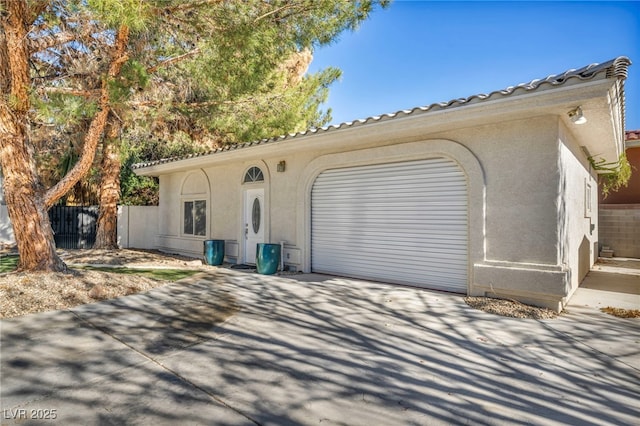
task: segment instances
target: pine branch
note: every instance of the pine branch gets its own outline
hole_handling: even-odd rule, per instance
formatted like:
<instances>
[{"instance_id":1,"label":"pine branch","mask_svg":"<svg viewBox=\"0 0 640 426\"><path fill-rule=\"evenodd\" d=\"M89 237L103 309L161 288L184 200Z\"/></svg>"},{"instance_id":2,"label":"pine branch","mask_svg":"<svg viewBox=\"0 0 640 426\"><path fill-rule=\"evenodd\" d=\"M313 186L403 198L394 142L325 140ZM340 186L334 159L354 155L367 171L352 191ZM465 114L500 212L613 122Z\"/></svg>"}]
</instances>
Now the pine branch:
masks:
<instances>
[{"instance_id":1,"label":"pine branch","mask_svg":"<svg viewBox=\"0 0 640 426\"><path fill-rule=\"evenodd\" d=\"M129 38L129 28L125 25L121 25L117 32L114 58L111 63L107 74L107 78L103 80L100 99L100 109L92 120L84 139L84 143L80 159L74 166L72 170L68 173L57 183L46 192L45 197L45 207L48 209L70 189L74 184L78 182L90 167L94 159L98 144L104 132L109 114L111 110L110 105L109 80L113 79L119 75L125 62L129 59L129 55L127 51L127 46Z\"/></svg>"},{"instance_id":2,"label":"pine branch","mask_svg":"<svg viewBox=\"0 0 640 426\"><path fill-rule=\"evenodd\" d=\"M254 23L262 20L265 19L271 15L278 13L291 7L293 7L290 5L286 5L270 11L254 19Z\"/></svg>"},{"instance_id":3,"label":"pine branch","mask_svg":"<svg viewBox=\"0 0 640 426\"><path fill-rule=\"evenodd\" d=\"M156 72L159 68L167 66L181 61L187 59L200 53L200 48L196 48L192 50L176 57L170 58L166 60L162 61L146 70L150 74Z\"/></svg>"},{"instance_id":4,"label":"pine branch","mask_svg":"<svg viewBox=\"0 0 640 426\"><path fill-rule=\"evenodd\" d=\"M74 41L80 40L91 33L91 29L86 29L85 32L81 33L70 31L64 31L49 35L38 34L37 38L28 38L28 47L31 54L43 51L47 49L65 44Z\"/></svg>"},{"instance_id":5,"label":"pine branch","mask_svg":"<svg viewBox=\"0 0 640 426\"><path fill-rule=\"evenodd\" d=\"M231 101L225 100L194 102L172 102L168 103L160 101L151 100L145 101L134 101L128 102L128 105L134 107L155 107L163 105L168 105L172 107L179 108L195 109L223 105L235 105L252 104L262 100L269 100L281 98L281 94L263 96L262 98L254 97L250 97Z\"/></svg>"},{"instance_id":6,"label":"pine branch","mask_svg":"<svg viewBox=\"0 0 640 426\"><path fill-rule=\"evenodd\" d=\"M87 98L92 98L97 96L101 94L101 90L99 89L86 90L69 88L65 87L42 87L37 90L41 94L62 94L82 97Z\"/></svg>"},{"instance_id":7,"label":"pine branch","mask_svg":"<svg viewBox=\"0 0 640 426\"><path fill-rule=\"evenodd\" d=\"M261 21L275 14L278 14L284 11L289 11L289 14L279 16L274 22L279 22L296 13L300 13L313 10L313 2L310 3L300 2L297 3L289 3L285 5L265 13L262 15L254 19L254 23Z\"/></svg>"},{"instance_id":8,"label":"pine branch","mask_svg":"<svg viewBox=\"0 0 640 426\"><path fill-rule=\"evenodd\" d=\"M29 24L33 23L46 9L49 5L51 1L45 0L36 0L29 3L27 17Z\"/></svg>"},{"instance_id":9,"label":"pine branch","mask_svg":"<svg viewBox=\"0 0 640 426\"><path fill-rule=\"evenodd\" d=\"M191 10L199 8L204 6L208 6L223 3L223 0L203 0L199 1L195 1L185 2L175 6L164 8L158 10L164 13L169 13L169 14L178 12Z\"/></svg>"}]
</instances>

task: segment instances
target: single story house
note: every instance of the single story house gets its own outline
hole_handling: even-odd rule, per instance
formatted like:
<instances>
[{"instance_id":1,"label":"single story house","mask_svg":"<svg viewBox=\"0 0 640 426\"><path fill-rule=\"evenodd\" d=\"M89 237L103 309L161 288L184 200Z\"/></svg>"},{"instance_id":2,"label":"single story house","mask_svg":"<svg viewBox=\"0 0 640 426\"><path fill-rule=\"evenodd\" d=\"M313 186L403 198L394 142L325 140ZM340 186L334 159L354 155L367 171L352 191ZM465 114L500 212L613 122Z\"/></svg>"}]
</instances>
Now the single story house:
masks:
<instances>
[{"instance_id":1,"label":"single story house","mask_svg":"<svg viewBox=\"0 0 640 426\"><path fill-rule=\"evenodd\" d=\"M598 257L597 175L589 158L616 163L624 149L624 84L630 59L619 57L604 63L591 65L494 92L274 138L227 147L204 154L138 164L133 167L138 175L160 177L160 202L156 248L163 251L201 257L204 239L226 240L226 260L235 263L254 264L257 242L283 243L284 266L292 270L332 274L469 294L507 297L560 311Z\"/></svg>"}]
</instances>

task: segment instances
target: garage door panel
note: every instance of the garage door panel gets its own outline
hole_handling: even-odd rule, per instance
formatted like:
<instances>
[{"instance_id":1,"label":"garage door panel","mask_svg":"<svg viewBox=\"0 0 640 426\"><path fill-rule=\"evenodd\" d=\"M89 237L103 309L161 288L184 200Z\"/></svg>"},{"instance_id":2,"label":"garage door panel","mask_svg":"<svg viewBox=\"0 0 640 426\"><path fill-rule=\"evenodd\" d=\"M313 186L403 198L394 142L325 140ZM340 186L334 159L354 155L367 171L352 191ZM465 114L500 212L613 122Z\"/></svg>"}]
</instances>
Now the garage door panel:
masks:
<instances>
[{"instance_id":1,"label":"garage door panel","mask_svg":"<svg viewBox=\"0 0 640 426\"><path fill-rule=\"evenodd\" d=\"M421 256L420 261L429 260L423 258L426 256L448 257L449 259L458 258L466 262L466 250L462 246L454 247L443 247L442 244L435 241L426 242L423 240L412 240L408 238L404 240L384 242L385 246L385 254L387 259L395 255L404 257L417 256ZM351 252L357 250L359 254L371 253L372 254L378 253L378 249L375 247L370 248L361 246L360 244L354 243L347 238L337 238L330 240L324 240L318 241L318 248L321 249L332 250L336 252L345 252L346 256Z\"/></svg>"},{"instance_id":2,"label":"garage door panel","mask_svg":"<svg viewBox=\"0 0 640 426\"><path fill-rule=\"evenodd\" d=\"M467 233L463 230L460 230L459 224L442 224L434 223L433 226L423 228L419 230L406 235L415 235L425 239L434 236L445 237L449 235L453 236L460 235L465 237L465 242ZM338 235L346 233L363 238L373 233L372 237L378 236L378 231L375 227L370 233L368 227L360 227L360 229L356 229L352 226L336 224L326 220L325 226L335 228L330 232L324 233L321 235ZM401 223L383 224L388 228L383 232L381 230L379 236L384 237L386 236L391 237L400 230L404 230Z\"/></svg>"},{"instance_id":3,"label":"garage door panel","mask_svg":"<svg viewBox=\"0 0 640 426\"><path fill-rule=\"evenodd\" d=\"M389 182L371 182L368 184L358 184L352 183L349 189L344 187L344 183L340 186L337 182L335 186L326 185L328 187L321 189L329 196L333 196L343 194L347 195L356 192L363 195L369 194L376 195L381 191L387 190L393 188L397 191L411 194L418 190L454 195L463 193L462 189L448 189L442 186L452 181L450 177L447 179L435 180L429 184L419 185L415 185L415 188L408 188L404 185L394 185ZM404 176L402 178L406 185L406 180L414 177ZM316 196L321 196L323 192L319 192ZM389 195L394 195L399 192L393 192ZM323 185L327 182L321 181Z\"/></svg>"},{"instance_id":4,"label":"garage door panel","mask_svg":"<svg viewBox=\"0 0 640 426\"><path fill-rule=\"evenodd\" d=\"M329 246L335 246L337 242L341 245L350 243L359 244L353 240L358 237L363 238L380 238L388 244L414 244L426 247L432 246L444 250L450 250L457 247L461 250L466 253L466 246L467 242L466 235L461 234L452 236L448 234L432 235L405 235L399 236L388 233L380 235L370 232L365 235L357 235L344 232L325 235L316 238L316 243L319 249L322 244Z\"/></svg>"},{"instance_id":5,"label":"garage door panel","mask_svg":"<svg viewBox=\"0 0 640 426\"><path fill-rule=\"evenodd\" d=\"M318 221L318 223L330 224L346 220L357 218L359 221L358 228L366 227L368 225L374 226L385 225L391 226L404 224L419 227L422 229L429 229L434 225L452 225L457 227L464 221L453 217L441 218L430 216L421 211L412 212L414 213L400 212L396 215L393 215L394 211L390 209L389 213L360 213L355 211L351 214L344 212L339 212L333 215L330 211L326 214L331 214L333 221L329 220ZM341 225L347 228L353 228L353 226L345 225ZM425 219L416 218L417 215L421 216Z\"/></svg>"},{"instance_id":6,"label":"garage door panel","mask_svg":"<svg viewBox=\"0 0 640 426\"><path fill-rule=\"evenodd\" d=\"M405 171L400 175L396 174L396 170L388 170L386 176L384 171L377 173L366 174L360 173L359 176L364 180L353 182L352 187L355 188L367 189L386 184L392 186L405 186L407 179L426 178L430 178L430 181L414 182L419 185L431 186L437 183L447 182L464 174L460 172L449 172L433 171L422 173L418 172L414 173L409 173ZM330 177L322 176L322 182L326 185L326 189L337 188L342 188L345 179L349 179L353 177L348 174L341 176L332 176Z\"/></svg>"},{"instance_id":7,"label":"garage door panel","mask_svg":"<svg viewBox=\"0 0 640 426\"><path fill-rule=\"evenodd\" d=\"M415 182L427 186L431 186L435 184L445 182L462 175L461 173L438 173L434 172L430 173L408 173L404 172L401 176L396 175L382 176L372 176L361 175L362 178L367 180L367 182L353 182L352 188L359 188L365 190L383 185L404 187L407 179L412 179L426 177L432 179L428 182ZM339 178L323 179L326 189L337 188L342 188L344 177Z\"/></svg>"},{"instance_id":8,"label":"garage door panel","mask_svg":"<svg viewBox=\"0 0 640 426\"><path fill-rule=\"evenodd\" d=\"M433 204L437 205L454 204L466 204L466 193L461 192L454 197L451 193L443 189L436 191L428 191L417 189L413 192L402 193L397 189L394 193L384 197L382 191L375 194L368 194L353 192L337 193L324 197L321 195L316 196L316 201L332 201L356 203L353 199L354 195L358 196L357 204L337 205L334 207L353 207L368 203L372 204L381 203L386 203L399 204L415 202L423 203L429 205ZM430 197L433 199L426 201L416 200L415 193L419 193L424 197Z\"/></svg>"},{"instance_id":9,"label":"garage door panel","mask_svg":"<svg viewBox=\"0 0 640 426\"><path fill-rule=\"evenodd\" d=\"M368 277L376 280L380 276L386 276L390 275L394 276L397 282L401 277L406 284L406 277L411 276L419 279L414 282L428 281L430 278L435 279L446 279L444 278L461 279L467 275L455 268L461 265L454 263L440 264L429 271L429 274L425 274L423 269L420 264L415 263L405 265L400 275L395 267L389 267L380 269L375 277L371 277L371 268L380 264L373 259L369 260L363 259L355 265L346 265L336 268L332 266L335 262L340 261L341 257L335 255L330 263L325 264L327 270L322 270L322 264L318 265L319 270L315 271L324 273L341 272L346 276L351 276L357 273L359 277Z\"/></svg>"},{"instance_id":10,"label":"garage door panel","mask_svg":"<svg viewBox=\"0 0 640 426\"><path fill-rule=\"evenodd\" d=\"M355 242L347 236L336 236L335 238L319 240L315 246L316 250L323 250L327 252L331 250L336 251L348 250L357 252L354 256L355 259L362 253L369 253L372 249L377 253L383 253L386 259L398 252L406 256L410 256L415 252L422 256L426 256L431 253L442 253L452 256L460 256L466 260L467 253L466 248L462 246L463 240L457 240L454 246L446 245L447 241L443 239L431 240L405 238L391 241L387 240L369 248L357 242ZM381 244L385 246L383 251L377 246ZM421 260L428 262L430 258Z\"/></svg>"},{"instance_id":11,"label":"garage door panel","mask_svg":"<svg viewBox=\"0 0 640 426\"><path fill-rule=\"evenodd\" d=\"M442 215L433 214L440 212L460 217L466 217L464 210L466 210L467 203L461 200L453 200L450 204L445 201L433 202L418 202L412 205L410 201L403 201L399 203L395 203L392 199L386 200L382 199L374 200L362 200L356 204L348 196L341 199L337 198L324 200L316 198L315 203L324 202L333 206L324 206L316 209L315 213L336 213L351 214L356 213L360 215L384 215L390 211L401 213L416 215L420 218L425 217L442 217ZM425 197L431 195L423 193L421 195ZM353 205L344 205L350 203Z\"/></svg>"},{"instance_id":12,"label":"garage door panel","mask_svg":"<svg viewBox=\"0 0 640 426\"><path fill-rule=\"evenodd\" d=\"M429 163L429 168L425 169L422 164L415 162L387 163L381 166L380 164L359 166L358 174L365 179L383 179L387 176L395 180L398 176L396 165L402 167L402 176L422 176L431 175L440 176L444 174L450 174L459 175L463 174L461 170L451 168L453 162L447 159L438 160L436 159L425 160ZM332 173L323 177L325 179L331 181L339 181L343 178L352 176L353 168L345 168L341 169L331 169Z\"/></svg>"},{"instance_id":13,"label":"garage door panel","mask_svg":"<svg viewBox=\"0 0 640 426\"><path fill-rule=\"evenodd\" d=\"M405 259L409 262L423 262L427 260L439 259L446 262L466 264L466 251L459 249L443 249L437 246L421 246L406 244L400 244L396 245L388 244L385 256L385 260L391 260L404 261ZM359 257L368 257L376 255L378 252L375 247L371 248L364 248L354 245L350 245L343 243L338 247L332 249L332 256L326 256L325 258L331 257L335 254L339 254L340 257L349 258L357 248Z\"/></svg>"},{"instance_id":14,"label":"garage door panel","mask_svg":"<svg viewBox=\"0 0 640 426\"><path fill-rule=\"evenodd\" d=\"M387 187L396 187L400 190L406 190L405 184L407 179L415 179L415 176L401 176L397 181L373 180L369 184L361 183L353 183L351 188L356 191L360 191L363 193L373 193L377 190L385 189ZM437 185L447 184L452 179L460 177L457 175L452 175L454 176L433 178L433 181L425 185L415 186L427 190L432 190L436 192L442 192L442 188ZM323 190L334 190L338 193L342 193L346 192L345 188L338 182L336 182L332 185L327 182L321 182L327 185Z\"/></svg>"},{"instance_id":15,"label":"garage door panel","mask_svg":"<svg viewBox=\"0 0 640 426\"><path fill-rule=\"evenodd\" d=\"M458 282L466 279L466 275L452 273L448 270L436 271L431 272L427 275L419 268L406 268L403 272L401 276L391 268L379 271L373 278L370 271L372 264L363 263L354 268L346 268L343 270L324 270L320 267L316 272L380 281L392 283L415 285L421 287L440 290L453 291L458 291L451 288L451 282Z\"/></svg>"},{"instance_id":16,"label":"garage door panel","mask_svg":"<svg viewBox=\"0 0 640 426\"><path fill-rule=\"evenodd\" d=\"M313 271L456 291L466 292L468 263L467 179L455 162L442 158L425 160L364 166L330 170L321 173L315 181L312 191L312 267Z\"/></svg>"},{"instance_id":17,"label":"garage door panel","mask_svg":"<svg viewBox=\"0 0 640 426\"><path fill-rule=\"evenodd\" d=\"M445 261L441 258L437 264L432 265L427 274L424 270L423 259L413 259L409 257L390 257L385 268L380 268L380 262L372 258L371 260L363 259L359 259L357 264L347 265L341 252L327 258L327 263L321 263L316 266L315 272L328 273L337 273L341 275L350 276L354 275L359 270L359 277L365 276L375 280L379 280L379 276L391 273L396 277L395 281L399 281L407 284L421 286L430 278L435 277L446 277L462 279L466 278L466 273L458 269L463 266L465 262ZM421 278L416 281L409 281L407 277L411 274ZM398 273L397 262L402 262L402 270ZM340 262L345 266L333 267L335 262ZM375 276L371 274L373 268L376 272Z\"/></svg>"}]
</instances>

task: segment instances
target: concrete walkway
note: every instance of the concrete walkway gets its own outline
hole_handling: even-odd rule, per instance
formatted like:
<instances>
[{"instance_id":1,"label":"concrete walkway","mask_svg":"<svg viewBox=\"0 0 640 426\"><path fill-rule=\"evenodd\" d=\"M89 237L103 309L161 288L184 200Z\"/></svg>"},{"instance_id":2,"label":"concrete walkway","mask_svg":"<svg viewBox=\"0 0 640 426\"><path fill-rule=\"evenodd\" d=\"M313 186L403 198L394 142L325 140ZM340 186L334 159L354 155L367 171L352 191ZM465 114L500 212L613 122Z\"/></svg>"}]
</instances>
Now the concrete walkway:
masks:
<instances>
[{"instance_id":1,"label":"concrete walkway","mask_svg":"<svg viewBox=\"0 0 640 426\"><path fill-rule=\"evenodd\" d=\"M640 419L640 322L636 319L618 319L583 304L571 305L567 313L554 320L522 320L496 316L469 308L458 295L317 275L270 277L222 269L144 293L72 309L0 321L1 343L0 387L2 424L130 425L288 425L412 425L468 424L491 425L633 425ZM56 420L28 420L24 418L49 416Z\"/></svg>"},{"instance_id":2,"label":"concrete walkway","mask_svg":"<svg viewBox=\"0 0 640 426\"><path fill-rule=\"evenodd\" d=\"M640 259L620 258L600 258L582 282L570 301L573 306L586 306L598 308L612 307L626 309L640 309Z\"/></svg>"}]
</instances>

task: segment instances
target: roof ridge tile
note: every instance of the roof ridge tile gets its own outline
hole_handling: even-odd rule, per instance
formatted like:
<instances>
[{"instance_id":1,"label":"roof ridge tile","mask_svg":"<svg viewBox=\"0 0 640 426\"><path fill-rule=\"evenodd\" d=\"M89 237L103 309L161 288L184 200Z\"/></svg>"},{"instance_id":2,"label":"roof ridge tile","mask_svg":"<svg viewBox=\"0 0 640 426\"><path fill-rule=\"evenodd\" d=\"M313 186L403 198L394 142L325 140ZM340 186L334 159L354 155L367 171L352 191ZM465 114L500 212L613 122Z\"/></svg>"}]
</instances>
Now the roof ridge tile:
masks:
<instances>
[{"instance_id":1,"label":"roof ridge tile","mask_svg":"<svg viewBox=\"0 0 640 426\"><path fill-rule=\"evenodd\" d=\"M311 128L306 130L254 141L227 145L223 148L219 148L203 155L212 155L226 150L247 148L256 145L299 137L306 135L310 132L314 134L339 130L381 121L390 120L402 116L408 116L419 112L426 113L435 109L446 109L465 105L477 99L480 103L496 95L510 96L520 89L526 92L537 90L543 85L548 84L552 86L564 85L569 79L589 80L602 72L606 72L606 78L627 79L628 65L632 65L630 59L625 56L621 56L602 63L593 63L578 69L571 69L559 74L553 74L541 79L535 79L530 81L487 93L474 94L465 98L460 98L442 102L438 102L423 106L419 106L408 110L403 110L331 125L318 128ZM136 169L191 158L192 157L173 158L135 164L130 167Z\"/></svg>"}]
</instances>

